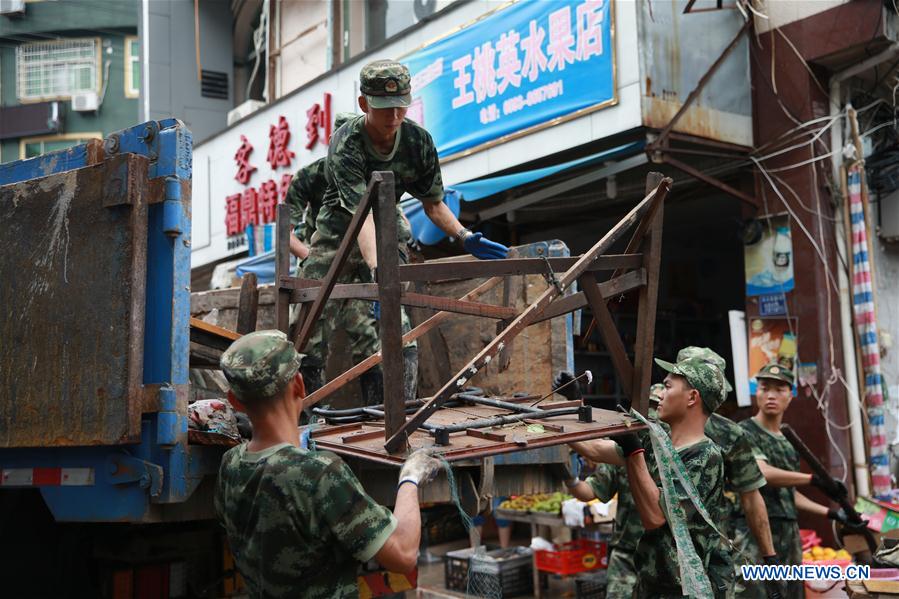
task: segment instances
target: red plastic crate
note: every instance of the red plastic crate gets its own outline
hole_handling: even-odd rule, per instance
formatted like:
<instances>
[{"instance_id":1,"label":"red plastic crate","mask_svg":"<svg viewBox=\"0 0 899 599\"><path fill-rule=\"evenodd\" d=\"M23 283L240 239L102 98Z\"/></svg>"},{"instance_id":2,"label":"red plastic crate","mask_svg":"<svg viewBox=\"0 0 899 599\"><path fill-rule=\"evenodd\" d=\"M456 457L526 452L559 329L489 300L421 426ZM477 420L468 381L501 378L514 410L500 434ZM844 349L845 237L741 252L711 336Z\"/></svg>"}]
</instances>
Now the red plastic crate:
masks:
<instances>
[{"instance_id":1,"label":"red plastic crate","mask_svg":"<svg viewBox=\"0 0 899 599\"><path fill-rule=\"evenodd\" d=\"M557 550L535 551L535 557L536 566L538 570L562 575L568 575L591 571L601 568L606 568L608 564L607 551L607 543L584 539L579 539L557 546Z\"/></svg>"},{"instance_id":2,"label":"red plastic crate","mask_svg":"<svg viewBox=\"0 0 899 599\"><path fill-rule=\"evenodd\" d=\"M809 529L800 529L800 535L803 552L809 549L813 546L821 544L822 540L817 534L815 530Z\"/></svg>"}]
</instances>

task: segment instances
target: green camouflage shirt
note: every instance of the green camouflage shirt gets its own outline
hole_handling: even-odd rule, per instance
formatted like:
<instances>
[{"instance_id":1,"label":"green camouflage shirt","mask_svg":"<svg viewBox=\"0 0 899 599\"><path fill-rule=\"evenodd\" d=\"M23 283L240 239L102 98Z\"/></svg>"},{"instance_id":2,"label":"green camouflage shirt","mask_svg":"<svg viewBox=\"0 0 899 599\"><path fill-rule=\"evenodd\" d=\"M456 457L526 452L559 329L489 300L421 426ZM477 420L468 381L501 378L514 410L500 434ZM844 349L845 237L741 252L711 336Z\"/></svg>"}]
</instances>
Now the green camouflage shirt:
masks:
<instances>
[{"instance_id":1,"label":"green camouflage shirt","mask_svg":"<svg viewBox=\"0 0 899 599\"><path fill-rule=\"evenodd\" d=\"M615 529L611 543L612 548L633 553L643 532L643 527L632 496L625 467L606 464L599 464L594 474L587 478L585 482L590 485L596 498L607 503L617 492L618 498L615 520Z\"/></svg>"},{"instance_id":2,"label":"green camouflage shirt","mask_svg":"<svg viewBox=\"0 0 899 599\"><path fill-rule=\"evenodd\" d=\"M215 497L216 512L225 529L238 568L246 581L251 598L358 598L357 565L373 558L396 528L396 520L387 509L373 502L344 462L332 453L304 450L289 444L277 445L258 452L248 452L245 443L226 452L221 463Z\"/></svg>"},{"instance_id":3,"label":"green camouflage shirt","mask_svg":"<svg viewBox=\"0 0 899 599\"><path fill-rule=\"evenodd\" d=\"M753 454L756 459L763 460L771 466L785 470L800 471L800 463L798 454L788 440L780 433L773 433L765 429L752 417L739 423L753 447ZM794 488L790 487L782 488L767 486L760 490L765 502L768 513L769 519L779 519L797 520L797 514L795 505Z\"/></svg>"},{"instance_id":4,"label":"green camouflage shirt","mask_svg":"<svg viewBox=\"0 0 899 599\"><path fill-rule=\"evenodd\" d=\"M300 240L308 243L315 228L315 221L321 208L322 200L327 189L327 179L325 175L326 158L321 158L298 170L291 181L285 200L290 209L290 218L294 233Z\"/></svg>"},{"instance_id":5,"label":"green camouflage shirt","mask_svg":"<svg viewBox=\"0 0 899 599\"><path fill-rule=\"evenodd\" d=\"M709 418L705 427L705 435L721 448L724 462L724 474L728 489L738 493L745 493L764 487L766 483L755 459L752 446L741 427L726 417L713 413Z\"/></svg>"},{"instance_id":6,"label":"green camouflage shirt","mask_svg":"<svg viewBox=\"0 0 899 599\"><path fill-rule=\"evenodd\" d=\"M640 539L634 556L641 588L652 596L681 595L680 574L675 541L669 525L664 525L658 528L644 532ZM720 522L727 517L724 496L724 469L721 449L706 437L697 443L676 449L678 454L705 507L714 522ZM681 497L681 504L686 514L689 532L698 556L702 561L711 580L713 589L721 584L722 580L732 575L732 563L729 552L716 532L706 522L680 487L679 483L675 481ZM656 483L660 484L655 459L647 461L648 468ZM664 499L660 498L664 510Z\"/></svg>"},{"instance_id":7,"label":"green camouflage shirt","mask_svg":"<svg viewBox=\"0 0 899 599\"><path fill-rule=\"evenodd\" d=\"M401 215L399 200L406 193L424 202L438 202L443 200L444 189L436 148L430 134L423 128L408 119L404 121L397 132L394 147L388 155L380 154L374 147L364 128L364 114L350 120L333 134L329 147L326 171L328 186L316 224L324 249L336 248L349 224L351 217L365 192L372 173L376 171L392 171L395 176L395 193L400 243L409 240L408 227Z\"/></svg>"}]
</instances>

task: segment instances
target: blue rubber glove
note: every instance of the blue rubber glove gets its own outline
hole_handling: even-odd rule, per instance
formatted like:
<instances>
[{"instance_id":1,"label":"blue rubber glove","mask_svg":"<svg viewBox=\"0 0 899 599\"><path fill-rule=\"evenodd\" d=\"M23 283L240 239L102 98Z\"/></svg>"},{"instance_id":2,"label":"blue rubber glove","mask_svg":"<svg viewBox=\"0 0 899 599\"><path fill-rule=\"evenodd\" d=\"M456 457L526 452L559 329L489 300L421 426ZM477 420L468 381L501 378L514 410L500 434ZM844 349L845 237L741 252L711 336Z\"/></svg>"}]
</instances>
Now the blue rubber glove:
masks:
<instances>
[{"instance_id":1,"label":"blue rubber glove","mask_svg":"<svg viewBox=\"0 0 899 599\"><path fill-rule=\"evenodd\" d=\"M381 316L380 305L379 301L376 300L371 303L370 314L374 320L379 321Z\"/></svg>"},{"instance_id":2,"label":"blue rubber glove","mask_svg":"<svg viewBox=\"0 0 899 599\"><path fill-rule=\"evenodd\" d=\"M463 245L465 250L472 255L482 260L499 259L503 259L508 256L509 248L499 243L495 242L483 237L482 233L479 232L466 235L463 239Z\"/></svg>"}]
</instances>

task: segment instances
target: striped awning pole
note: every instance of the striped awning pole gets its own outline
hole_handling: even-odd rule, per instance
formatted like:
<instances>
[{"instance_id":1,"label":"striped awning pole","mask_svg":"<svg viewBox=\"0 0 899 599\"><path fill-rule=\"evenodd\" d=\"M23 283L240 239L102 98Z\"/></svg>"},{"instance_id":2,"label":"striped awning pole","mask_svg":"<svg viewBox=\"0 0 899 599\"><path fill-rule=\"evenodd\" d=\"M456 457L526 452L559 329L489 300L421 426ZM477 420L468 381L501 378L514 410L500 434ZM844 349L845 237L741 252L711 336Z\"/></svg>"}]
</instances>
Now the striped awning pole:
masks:
<instances>
[{"instance_id":1,"label":"striped awning pole","mask_svg":"<svg viewBox=\"0 0 899 599\"><path fill-rule=\"evenodd\" d=\"M863 174L858 164L848 170L849 207L851 227L853 277L853 304L855 324L861 350L864 375L864 395L869 427L870 464L874 496L885 496L891 489L888 445L886 439L884 416L884 385L881 368L880 348L874 303L871 258L868 249L868 232L862 195L862 180Z\"/></svg>"}]
</instances>

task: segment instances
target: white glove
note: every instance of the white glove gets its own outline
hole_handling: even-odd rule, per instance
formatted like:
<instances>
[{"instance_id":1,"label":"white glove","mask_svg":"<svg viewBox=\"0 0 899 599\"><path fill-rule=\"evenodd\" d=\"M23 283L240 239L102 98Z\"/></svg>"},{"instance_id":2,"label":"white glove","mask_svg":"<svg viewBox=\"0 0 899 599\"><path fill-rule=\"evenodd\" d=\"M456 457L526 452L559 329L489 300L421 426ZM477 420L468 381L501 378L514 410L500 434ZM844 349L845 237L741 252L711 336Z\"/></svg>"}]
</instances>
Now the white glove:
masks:
<instances>
[{"instance_id":1,"label":"white glove","mask_svg":"<svg viewBox=\"0 0 899 599\"><path fill-rule=\"evenodd\" d=\"M410 482L418 486L429 482L435 478L441 467L440 461L433 457L433 450L426 448L415 450L407 459L400 472L399 481L398 486L406 482Z\"/></svg>"}]
</instances>

